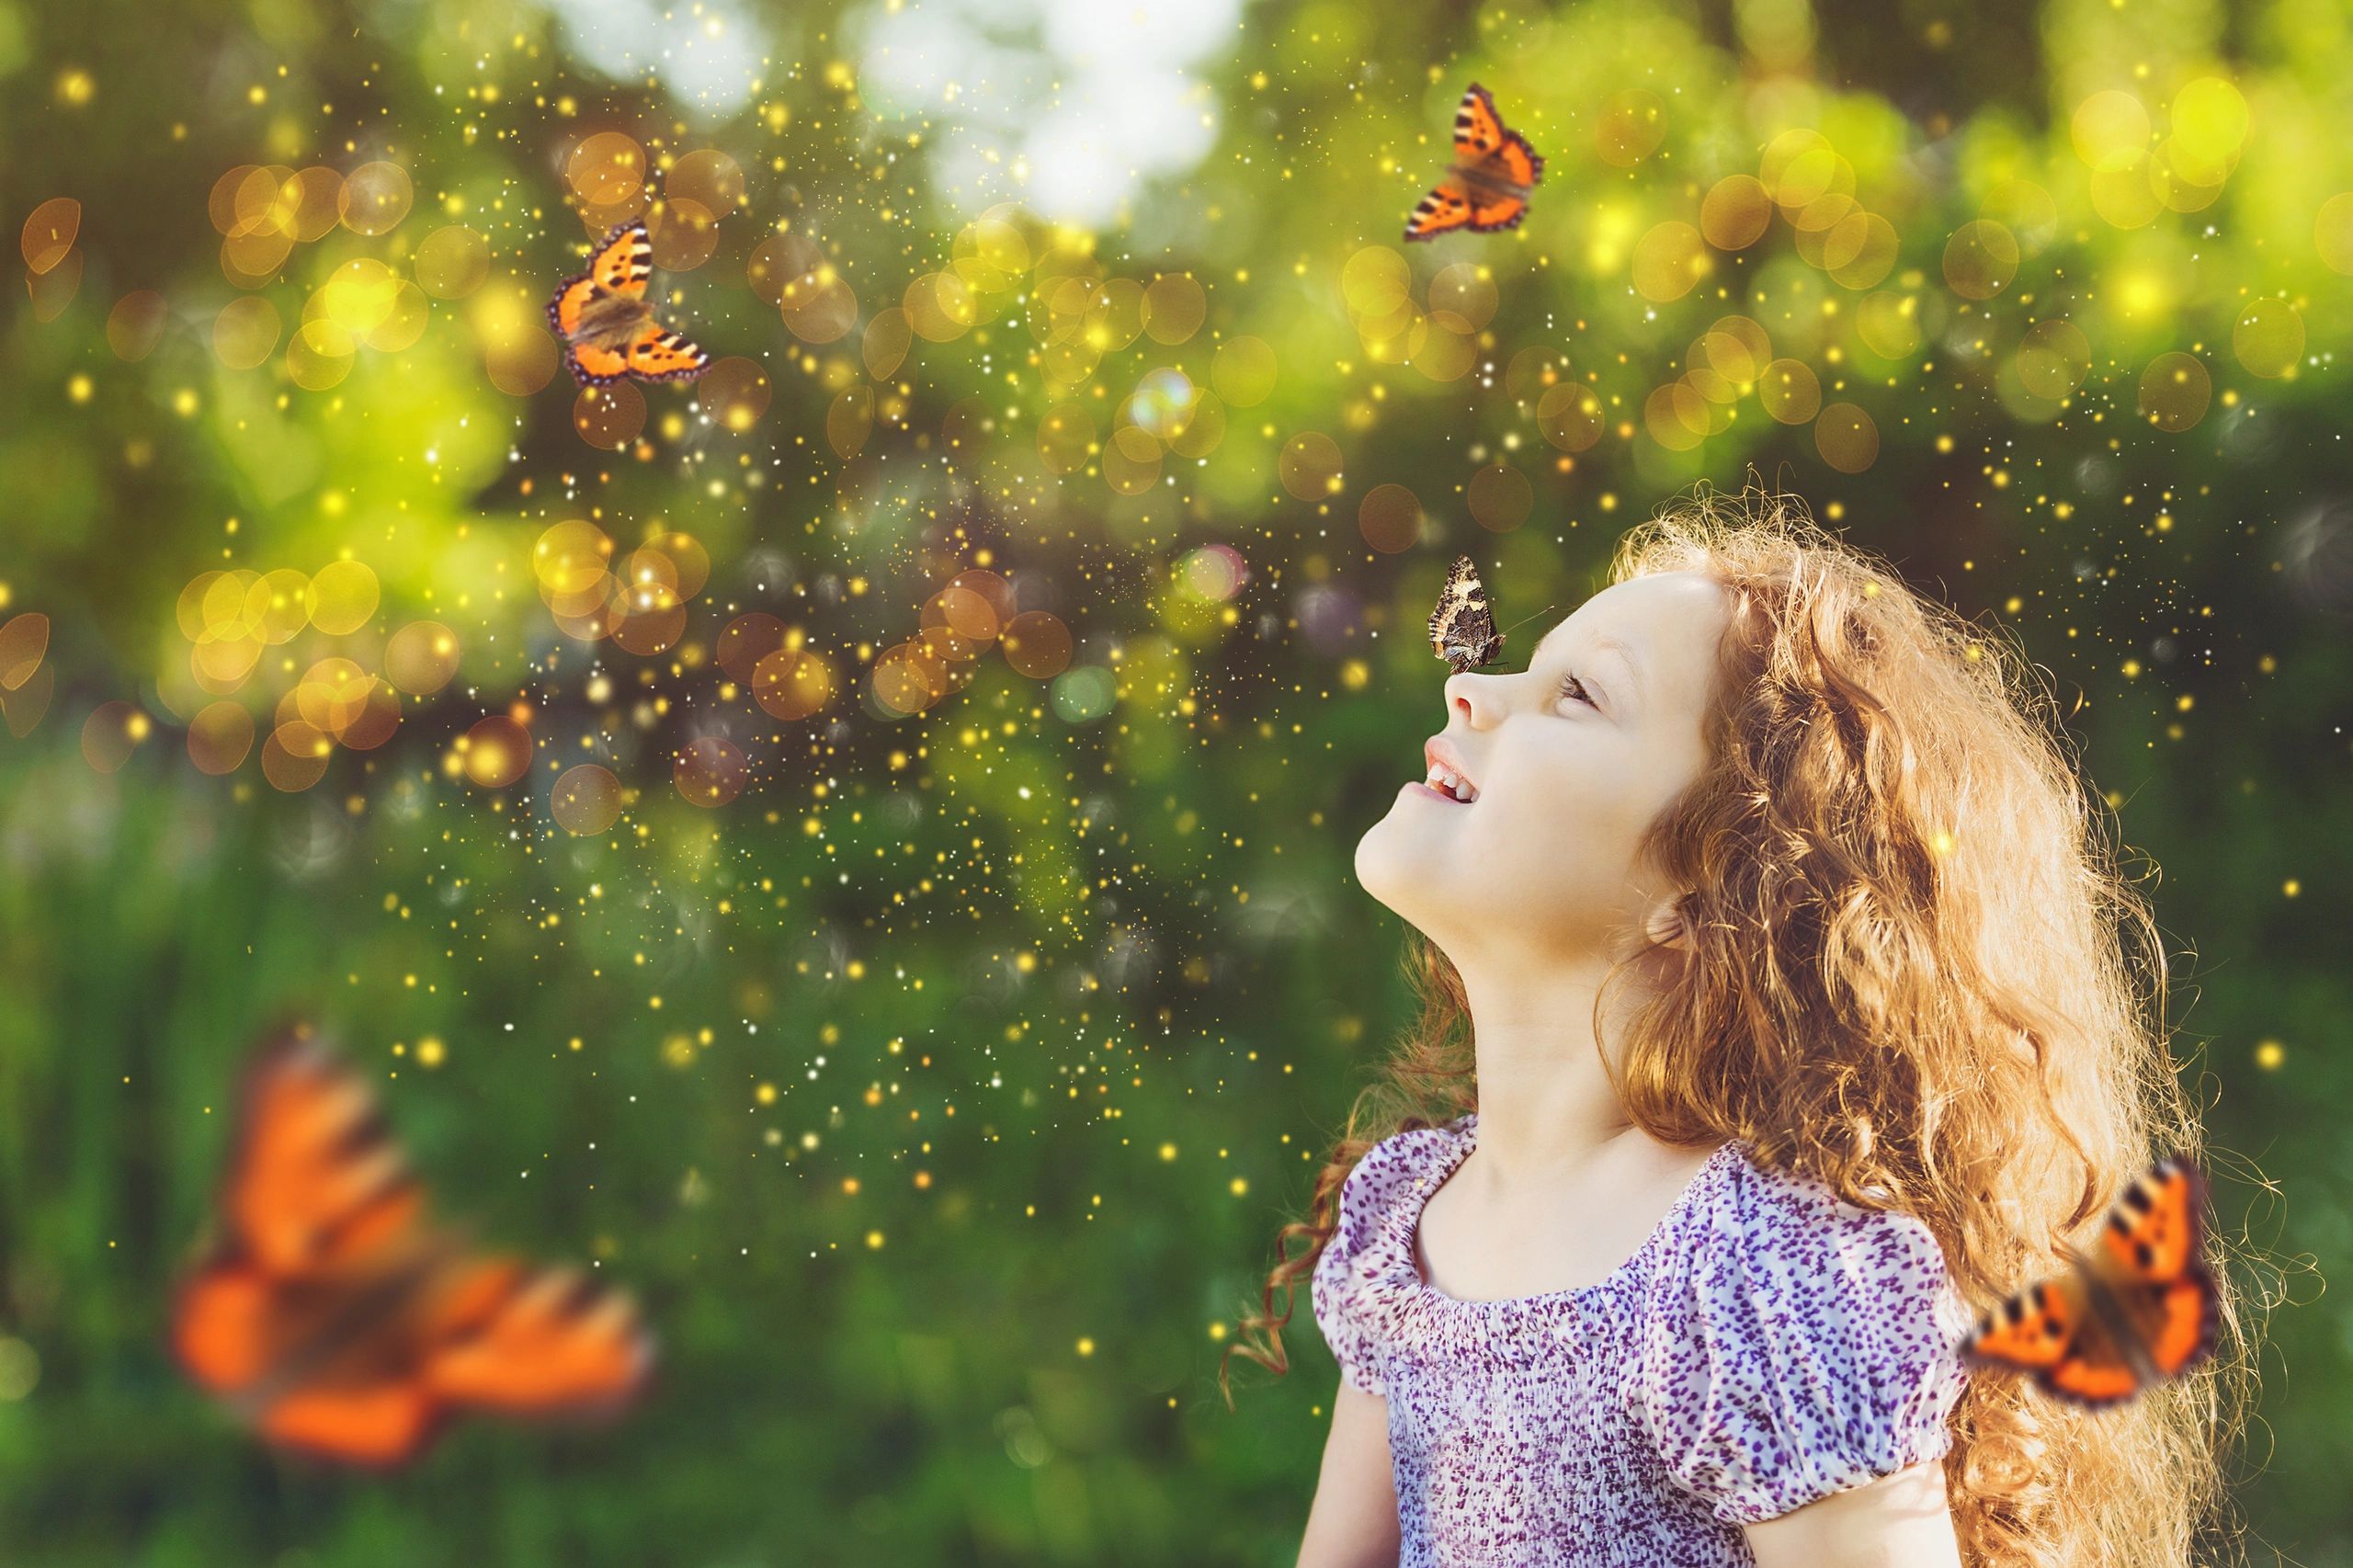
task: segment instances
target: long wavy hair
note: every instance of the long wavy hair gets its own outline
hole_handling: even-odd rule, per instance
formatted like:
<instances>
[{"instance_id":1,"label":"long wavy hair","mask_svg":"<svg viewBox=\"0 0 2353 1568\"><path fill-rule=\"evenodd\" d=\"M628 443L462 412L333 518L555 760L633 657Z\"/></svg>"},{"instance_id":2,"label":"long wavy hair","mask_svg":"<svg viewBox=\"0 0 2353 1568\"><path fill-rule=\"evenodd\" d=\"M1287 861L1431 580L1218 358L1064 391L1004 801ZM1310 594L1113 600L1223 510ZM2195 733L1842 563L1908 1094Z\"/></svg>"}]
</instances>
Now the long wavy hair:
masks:
<instances>
[{"instance_id":1,"label":"long wavy hair","mask_svg":"<svg viewBox=\"0 0 2353 1568\"><path fill-rule=\"evenodd\" d=\"M1677 1146L1744 1140L1764 1164L1819 1177L1851 1203L1906 1210L1933 1230L1956 1283L1979 1310L2066 1264L2129 1179L2160 1152L2201 1154L2199 1121L2167 1043L2165 957L2152 916L2111 845L2112 816L2080 780L2050 694L2012 646L1908 587L1892 569L1815 528L1795 499L1751 485L1729 499L1701 484L1620 541L1610 579L1697 569L1725 587L1733 613L1720 652L1704 773L1651 827L1644 847L1682 894L1683 950L1665 953L1646 932L1604 993L1639 971L1651 983L1604 1055L1628 1117L1649 1134ZM2221 1460L2242 1425L2251 1378L2251 1334L2224 1269L2215 1267L2223 1293L2217 1356L2188 1375L2097 1415L2050 1399L2016 1376L1976 1370L1951 1415L1947 1491L1965 1561L1975 1568L2180 1568L2205 1534L2233 1540ZM1365 1087L1313 1187L1310 1216L1278 1232L1277 1264L1227 1351L1285 1371L1281 1331L1336 1223L1339 1189L1358 1158L1389 1133L1442 1123L1477 1108L1470 1021L1460 973L1417 932L1407 960L1421 1008L1380 1079Z\"/></svg>"}]
</instances>

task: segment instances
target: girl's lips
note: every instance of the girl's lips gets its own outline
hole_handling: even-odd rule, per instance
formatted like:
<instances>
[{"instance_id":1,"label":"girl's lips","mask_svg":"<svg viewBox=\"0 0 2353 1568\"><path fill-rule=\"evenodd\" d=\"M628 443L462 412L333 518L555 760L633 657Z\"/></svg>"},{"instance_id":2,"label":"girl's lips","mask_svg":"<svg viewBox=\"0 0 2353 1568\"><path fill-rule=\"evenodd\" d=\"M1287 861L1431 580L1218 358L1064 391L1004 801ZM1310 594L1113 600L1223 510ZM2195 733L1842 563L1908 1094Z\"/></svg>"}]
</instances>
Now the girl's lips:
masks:
<instances>
[{"instance_id":1,"label":"girl's lips","mask_svg":"<svg viewBox=\"0 0 2353 1568\"><path fill-rule=\"evenodd\" d=\"M1435 789L1421 781L1415 780L1408 783L1403 788L1451 805L1462 806L1473 803L1461 801L1451 794Z\"/></svg>"}]
</instances>

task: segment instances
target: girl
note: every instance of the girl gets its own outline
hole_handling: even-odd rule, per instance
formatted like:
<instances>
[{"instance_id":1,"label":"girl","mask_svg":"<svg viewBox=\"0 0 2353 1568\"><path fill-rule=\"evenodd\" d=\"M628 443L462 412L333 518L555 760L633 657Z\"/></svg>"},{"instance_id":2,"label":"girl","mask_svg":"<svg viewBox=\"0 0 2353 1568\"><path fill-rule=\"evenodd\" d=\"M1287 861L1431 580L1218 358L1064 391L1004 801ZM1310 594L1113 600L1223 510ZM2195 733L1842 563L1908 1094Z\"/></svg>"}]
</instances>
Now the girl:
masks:
<instances>
[{"instance_id":1,"label":"girl","mask_svg":"<svg viewBox=\"0 0 2353 1568\"><path fill-rule=\"evenodd\" d=\"M1414 926L1423 1017L1381 1084L1367 1091L1315 1187L1306 1250L1278 1264L1236 1348L1279 1373L1299 1277L1342 1372L1301 1568L1490 1564L2180 1565L2218 1489L2221 1392L2236 1357L2097 1415L2052 1403L2010 1376L1965 1371L1951 1349L1982 1309L2058 1267L2155 1152L2197 1150L2197 1128L2160 1033L2164 969L2150 915L2120 877L2040 693L2014 653L1755 488L1726 506L1704 487L1622 541L1607 587L1551 631L1522 672L1455 674L1427 766L1358 846L1358 881Z\"/></svg>"}]
</instances>

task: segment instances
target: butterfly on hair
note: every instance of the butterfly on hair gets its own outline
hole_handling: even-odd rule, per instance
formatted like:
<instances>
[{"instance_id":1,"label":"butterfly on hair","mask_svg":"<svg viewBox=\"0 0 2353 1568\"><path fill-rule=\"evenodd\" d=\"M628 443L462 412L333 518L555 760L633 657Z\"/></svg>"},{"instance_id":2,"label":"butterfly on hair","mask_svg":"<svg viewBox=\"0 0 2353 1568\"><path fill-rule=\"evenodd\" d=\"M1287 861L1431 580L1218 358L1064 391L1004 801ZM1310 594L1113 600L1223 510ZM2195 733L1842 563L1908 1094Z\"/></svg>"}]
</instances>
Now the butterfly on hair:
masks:
<instances>
[{"instance_id":1,"label":"butterfly on hair","mask_svg":"<svg viewBox=\"0 0 2353 1568\"><path fill-rule=\"evenodd\" d=\"M2217 1287L2201 1256L2205 1185L2198 1167L2177 1154L2160 1161L2131 1184L2108 1216L2093 1250L2075 1254L2072 1268L2029 1286L1987 1313L1960 1348L1964 1361L1973 1367L2024 1372L2051 1394L2090 1409L2115 1405L2189 1369L2212 1353L2218 1324Z\"/></svg>"},{"instance_id":2,"label":"butterfly on hair","mask_svg":"<svg viewBox=\"0 0 2353 1568\"><path fill-rule=\"evenodd\" d=\"M1487 600L1486 592L1471 558L1463 554L1454 559L1427 626L1434 655L1446 661L1456 674L1495 661L1506 638L1497 631Z\"/></svg>"},{"instance_id":3,"label":"butterfly on hair","mask_svg":"<svg viewBox=\"0 0 2353 1568\"><path fill-rule=\"evenodd\" d=\"M1521 134L1504 126L1487 89L1472 82L1458 106L1452 131L1452 163L1446 176L1425 196L1410 216L1403 236L1408 241L1427 240L1459 228L1483 233L1515 228L1526 215L1530 190L1540 181L1544 162Z\"/></svg>"},{"instance_id":4,"label":"butterfly on hair","mask_svg":"<svg viewBox=\"0 0 2353 1568\"><path fill-rule=\"evenodd\" d=\"M711 364L707 351L659 321L645 298L652 271L652 244L644 221L632 219L615 226L593 252L587 271L562 282L546 307L550 324L563 343L564 362L583 386L603 386L628 376L646 381L690 381L703 374Z\"/></svg>"},{"instance_id":5,"label":"butterfly on hair","mask_svg":"<svg viewBox=\"0 0 2353 1568\"><path fill-rule=\"evenodd\" d=\"M179 1282L169 1312L169 1348L188 1378L274 1447L312 1459L382 1471L422 1455L449 1419L466 1411L514 1417L609 1417L637 1399L651 1377L655 1346L629 1296L576 1268L546 1267L472 1249L458 1233L427 1223L424 1190L391 1134L367 1082L299 1025L281 1031L256 1051L249 1065L208 1244Z\"/></svg>"}]
</instances>

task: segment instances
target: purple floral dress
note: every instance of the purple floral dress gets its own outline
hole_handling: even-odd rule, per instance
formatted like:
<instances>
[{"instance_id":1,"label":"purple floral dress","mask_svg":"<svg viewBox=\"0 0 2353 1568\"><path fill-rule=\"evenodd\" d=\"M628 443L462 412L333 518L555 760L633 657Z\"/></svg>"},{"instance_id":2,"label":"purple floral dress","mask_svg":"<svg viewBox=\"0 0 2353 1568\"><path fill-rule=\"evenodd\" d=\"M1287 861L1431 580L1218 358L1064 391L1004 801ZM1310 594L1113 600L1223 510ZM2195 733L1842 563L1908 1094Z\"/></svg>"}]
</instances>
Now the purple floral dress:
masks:
<instances>
[{"instance_id":1,"label":"purple floral dress","mask_svg":"<svg viewBox=\"0 0 2353 1568\"><path fill-rule=\"evenodd\" d=\"M1967 1377L1952 1347L1972 1316L1948 1281L1938 1244L1915 1217L1848 1206L1818 1182L1758 1167L1736 1142L1717 1150L1635 1255L1596 1285L1512 1300L1457 1301L1426 1283L1415 1259L1415 1230L1428 1198L1474 1146L1476 1116L1392 1136L1370 1150L1344 1184L1337 1227L1313 1272L1313 1314L1350 1384L1384 1398L1402 1537L1400 1568L1711 1567L1754 1562L1741 1528L1948 1451L1947 1416Z\"/></svg>"}]
</instances>

